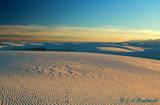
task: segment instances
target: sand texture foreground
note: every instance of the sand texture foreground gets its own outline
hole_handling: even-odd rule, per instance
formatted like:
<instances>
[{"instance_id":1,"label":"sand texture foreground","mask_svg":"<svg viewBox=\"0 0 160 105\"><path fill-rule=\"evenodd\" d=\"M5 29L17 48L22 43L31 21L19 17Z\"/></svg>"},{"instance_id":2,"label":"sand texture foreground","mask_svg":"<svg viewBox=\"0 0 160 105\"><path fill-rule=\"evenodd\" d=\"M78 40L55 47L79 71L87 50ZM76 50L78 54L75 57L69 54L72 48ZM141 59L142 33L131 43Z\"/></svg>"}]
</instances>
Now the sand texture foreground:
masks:
<instances>
[{"instance_id":1,"label":"sand texture foreground","mask_svg":"<svg viewBox=\"0 0 160 105\"><path fill-rule=\"evenodd\" d=\"M144 58L132 57L119 55L101 54L92 53L74 52L64 52L42 51L1 51L0 54L0 105L20 105L24 104L29 105L76 105L74 104L81 105L138 105L160 105L160 61ZM141 102L146 99L151 100L157 100L157 102Z\"/></svg>"}]
</instances>

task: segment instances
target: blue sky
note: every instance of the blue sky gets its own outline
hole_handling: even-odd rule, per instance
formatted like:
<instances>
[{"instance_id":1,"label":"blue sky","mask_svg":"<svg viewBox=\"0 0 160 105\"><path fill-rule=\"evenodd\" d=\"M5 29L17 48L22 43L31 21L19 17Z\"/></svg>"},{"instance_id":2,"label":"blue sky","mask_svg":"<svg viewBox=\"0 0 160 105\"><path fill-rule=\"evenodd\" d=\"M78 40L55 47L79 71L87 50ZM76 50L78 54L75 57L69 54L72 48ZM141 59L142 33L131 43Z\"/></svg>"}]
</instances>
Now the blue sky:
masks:
<instances>
[{"instance_id":1,"label":"blue sky","mask_svg":"<svg viewBox=\"0 0 160 105\"><path fill-rule=\"evenodd\" d=\"M34 30L35 26L38 27L45 27L44 32L48 33L52 31L49 36L53 36L55 40L59 38L64 40L71 39L74 35L78 41L81 36L81 40L86 39L85 35L92 39L92 34L98 29L102 28L103 31L98 30L97 35L95 39L93 38L94 42L99 35L99 41L105 37L107 40L111 38L111 41L117 40L124 41L118 38L124 36L117 31L115 34L120 36L113 37L113 32L111 34L107 31L105 36L104 30L111 30L113 29L121 31L126 31L123 33L130 33L127 35L130 35L128 40L135 39L154 39L159 38L160 24L159 26L160 20L160 16L159 12L160 8L160 0L0 0L0 22L1 40L3 35L3 40L6 34L5 38L10 37L11 40L11 36L9 34L14 34L13 38L19 38L16 33L21 33L24 37L29 38L26 36L31 36L30 30L28 30L28 35L24 32L14 31L9 30L15 30L17 26L21 27L21 31L26 29L23 27L32 27L32 32L38 32L37 35L42 30ZM79 28L78 32L75 34L75 29ZM65 29L72 28L73 28L66 32ZM64 36L58 33L62 33L67 35ZM83 28L83 31L80 31L80 27ZM133 31L139 34L132 33L130 32ZM45 33L41 37L41 38L45 37ZM89 33L91 30L88 29L92 29L93 32ZM67 34L72 32L72 37L71 35ZM108 37L112 34L112 38ZM56 31L58 35L55 35ZM84 27L86 29L84 32ZM79 33L83 33L82 35ZM126 40L128 39L123 39Z\"/></svg>"}]
</instances>

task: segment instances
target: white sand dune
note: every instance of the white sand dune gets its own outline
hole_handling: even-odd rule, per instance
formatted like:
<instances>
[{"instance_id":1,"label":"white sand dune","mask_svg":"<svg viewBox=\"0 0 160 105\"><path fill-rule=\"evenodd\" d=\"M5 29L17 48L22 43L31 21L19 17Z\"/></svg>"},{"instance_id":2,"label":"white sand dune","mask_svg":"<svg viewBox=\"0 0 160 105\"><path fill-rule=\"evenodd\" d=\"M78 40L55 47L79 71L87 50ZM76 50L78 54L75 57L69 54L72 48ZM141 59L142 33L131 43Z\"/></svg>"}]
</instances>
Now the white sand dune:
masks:
<instances>
[{"instance_id":1,"label":"white sand dune","mask_svg":"<svg viewBox=\"0 0 160 105\"><path fill-rule=\"evenodd\" d=\"M145 48L139 47L128 46L124 46L122 47L128 48L135 51L144 51Z\"/></svg>"},{"instance_id":2,"label":"white sand dune","mask_svg":"<svg viewBox=\"0 0 160 105\"><path fill-rule=\"evenodd\" d=\"M29 105L65 105L63 104L72 105L136 105L160 105L160 61L158 60L125 56L104 54L89 53L77 52L64 52L42 51L1 51L0 54L0 94L0 101L1 105L20 105L24 104ZM151 100L155 100L158 102L143 102L139 100L147 100L145 99ZM125 98L125 102L120 102L124 100L120 98Z\"/></svg>"},{"instance_id":3,"label":"white sand dune","mask_svg":"<svg viewBox=\"0 0 160 105\"><path fill-rule=\"evenodd\" d=\"M98 47L96 48L102 51L106 51L117 52L134 52L131 50L121 48L111 47Z\"/></svg>"}]
</instances>

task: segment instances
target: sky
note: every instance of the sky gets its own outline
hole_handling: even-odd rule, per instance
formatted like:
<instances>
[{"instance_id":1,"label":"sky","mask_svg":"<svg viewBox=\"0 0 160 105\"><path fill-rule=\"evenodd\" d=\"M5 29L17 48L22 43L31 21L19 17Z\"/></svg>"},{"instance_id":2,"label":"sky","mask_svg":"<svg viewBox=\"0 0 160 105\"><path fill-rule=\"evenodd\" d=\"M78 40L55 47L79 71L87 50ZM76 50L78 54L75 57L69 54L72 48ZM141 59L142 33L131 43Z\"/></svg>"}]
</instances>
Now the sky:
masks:
<instances>
[{"instance_id":1,"label":"sky","mask_svg":"<svg viewBox=\"0 0 160 105\"><path fill-rule=\"evenodd\" d=\"M54 41L77 42L120 42L124 41L133 40L160 39L160 12L159 14L160 6L160 0L0 0L0 41Z\"/></svg>"}]
</instances>

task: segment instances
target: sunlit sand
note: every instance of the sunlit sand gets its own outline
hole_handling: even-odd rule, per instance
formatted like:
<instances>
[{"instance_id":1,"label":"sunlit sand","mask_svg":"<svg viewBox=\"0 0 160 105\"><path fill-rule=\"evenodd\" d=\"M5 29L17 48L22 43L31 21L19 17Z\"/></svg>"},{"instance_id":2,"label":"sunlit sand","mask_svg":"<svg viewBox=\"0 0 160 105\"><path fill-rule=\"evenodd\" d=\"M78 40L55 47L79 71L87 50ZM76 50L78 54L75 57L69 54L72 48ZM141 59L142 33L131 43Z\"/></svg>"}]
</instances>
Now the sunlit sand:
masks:
<instances>
[{"instance_id":1,"label":"sunlit sand","mask_svg":"<svg viewBox=\"0 0 160 105\"><path fill-rule=\"evenodd\" d=\"M96 44L94 49L91 45L84 44L84 46L80 43L81 48L74 47L74 44L72 42L72 49L66 47L64 48L66 52L58 51L0 51L0 97L0 101L1 105L19 105L23 104L44 105L65 105L63 104L74 105L76 104L81 105L124 105L122 104L131 105L143 104L146 105L160 105L160 61L152 59L121 55L112 55L117 51L125 54L127 50L120 50L113 46L109 51L114 53L112 54L105 54L100 52L105 48L99 50L95 53L94 51L98 46L103 47L108 47L103 44ZM135 101L139 99L144 100L148 99L153 101L157 100L157 102L145 102ZM23 43L24 47L33 47L31 43L25 44ZM32 44L40 47L45 44ZM6 49L8 50L12 48L6 44ZM65 42L60 44L55 44L60 46L65 45ZM66 49L72 50L74 49L74 51L67 52ZM23 47L11 46L18 49ZM86 48L86 46L91 46L90 48ZM136 49L140 52L142 50ZM132 49L135 46L131 46ZM5 46L4 43L1 45ZM129 101L126 100L129 98ZM2 49L4 50L4 46Z\"/></svg>"}]
</instances>

